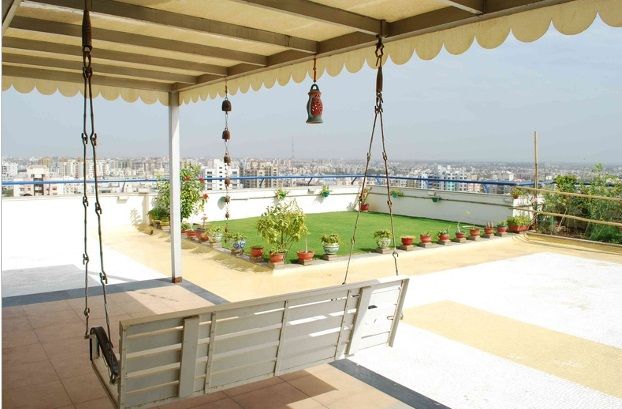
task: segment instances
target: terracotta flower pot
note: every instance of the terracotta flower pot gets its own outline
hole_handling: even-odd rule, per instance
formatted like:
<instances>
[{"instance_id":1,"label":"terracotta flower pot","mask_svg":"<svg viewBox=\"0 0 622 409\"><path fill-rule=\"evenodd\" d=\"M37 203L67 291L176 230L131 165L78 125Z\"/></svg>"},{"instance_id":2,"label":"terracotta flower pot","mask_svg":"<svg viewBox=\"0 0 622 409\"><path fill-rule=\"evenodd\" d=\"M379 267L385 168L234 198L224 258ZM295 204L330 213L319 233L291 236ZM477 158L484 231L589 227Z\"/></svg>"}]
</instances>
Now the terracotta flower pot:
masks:
<instances>
[{"instance_id":1,"label":"terracotta flower pot","mask_svg":"<svg viewBox=\"0 0 622 409\"><path fill-rule=\"evenodd\" d=\"M185 233L187 238L190 239L195 238L197 236L197 232L193 230L186 230Z\"/></svg>"},{"instance_id":2,"label":"terracotta flower pot","mask_svg":"<svg viewBox=\"0 0 622 409\"><path fill-rule=\"evenodd\" d=\"M257 247L255 246L251 248L250 255L251 257L255 257L255 258L259 257L263 257L263 247Z\"/></svg>"},{"instance_id":3,"label":"terracotta flower pot","mask_svg":"<svg viewBox=\"0 0 622 409\"><path fill-rule=\"evenodd\" d=\"M520 232L527 231L529 228L529 226L521 226L515 225L511 225L507 227L510 232L518 233Z\"/></svg>"},{"instance_id":4,"label":"terracotta flower pot","mask_svg":"<svg viewBox=\"0 0 622 409\"><path fill-rule=\"evenodd\" d=\"M495 230L491 227L485 227L484 230L485 234L489 235L492 234L493 234L493 230Z\"/></svg>"},{"instance_id":5,"label":"terracotta flower pot","mask_svg":"<svg viewBox=\"0 0 622 409\"><path fill-rule=\"evenodd\" d=\"M505 226L497 226L497 228L496 228L498 233L505 233L507 231L507 227Z\"/></svg>"},{"instance_id":6,"label":"terracotta flower pot","mask_svg":"<svg viewBox=\"0 0 622 409\"><path fill-rule=\"evenodd\" d=\"M275 263L282 262L284 259L284 253L271 253L269 259L270 257L270 262Z\"/></svg>"},{"instance_id":7,"label":"terracotta flower pot","mask_svg":"<svg viewBox=\"0 0 622 409\"><path fill-rule=\"evenodd\" d=\"M298 251L297 253L299 261L308 261L313 259L314 253L313 251Z\"/></svg>"},{"instance_id":8,"label":"terracotta flower pot","mask_svg":"<svg viewBox=\"0 0 622 409\"><path fill-rule=\"evenodd\" d=\"M413 237L409 236L404 236L406 237L401 237L401 241L403 245L407 246L408 245L412 245L414 240Z\"/></svg>"},{"instance_id":9,"label":"terracotta flower pot","mask_svg":"<svg viewBox=\"0 0 622 409\"><path fill-rule=\"evenodd\" d=\"M448 233L446 234L439 234L439 240L442 241L449 241L449 235Z\"/></svg>"},{"instance_id":10,"label":"terracotta flower pot","mask_svg":"<svg viewBox=\"0 0 622 409\"><path fill-rule=\"evenodd\" d=\"M469 230L471 238L472 237L475 237L480 235L480 228L472 228Z\"/></svg>"},{"instance_id":11,"label":"terracotta flower pot","mask_svg":"<svg viewBox=\"0 0 622 409\"><path fill-rule=\"evenodd\" d=\"M431 241L431 236L427 235L420 235L420 239L421 243L430 243Z\"/></svg>"},{"instance_id":12,"label":"terracotta flower pot","mask_svg":"<svg viewBox=\"0 0 622 409\"><path fill-rule=\"evenodd\" d=\"M463 239L465 237L465 233L463 232L456 232L455 235L457 239Z\"/></svg>"},{"instance_id":13,"label":"terracotta flower pot","mask_svg":"<svg viewBox=\"0 0 622 409\"><path fill-rule=\"evenodd\" d=\"M363 212L368 212L369 210L369 204L367 203L364 203L360 204L360 211Z\"/></svg>"},{"instance_id":14,"label":"terracotta flower pot","mask_svg":"<svg viewBox=\"0 0 622 409\"><path fill-rule=\"evenodd\" d=\"M201 242L205 242L209 240L209 235L205 233L203 233L198 236L198 237Z\"/></svg>"}]
</instances>

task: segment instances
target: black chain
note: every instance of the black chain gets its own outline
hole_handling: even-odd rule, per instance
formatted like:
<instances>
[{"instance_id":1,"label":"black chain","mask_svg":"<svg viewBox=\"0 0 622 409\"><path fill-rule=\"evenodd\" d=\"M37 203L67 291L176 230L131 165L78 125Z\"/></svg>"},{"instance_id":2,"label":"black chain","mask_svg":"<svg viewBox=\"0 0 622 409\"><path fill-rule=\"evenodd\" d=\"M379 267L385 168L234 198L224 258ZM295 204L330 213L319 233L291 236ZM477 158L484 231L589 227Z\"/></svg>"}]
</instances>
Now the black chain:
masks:
<instances>
[{"instance_id":1,"label":"black chain","mask_svg":"<svg viewBox=\"0 0 622 409\"><path fill-rule=\"evenodd\" d=\"M97 139L97 135L95 131L92 86L92 78L93 72L91 64L92 58L91 53L93 48L92 43L91 26L89 12L85 2L82 30L83 62L84 95L83 114L83 131L81 136L83 145L83 195L84 217L84 248L83 261L85 265L85 307L84 314L86 318L86 332L85 337L88 337L89 324L88 323L90 312L88 305L88 269L89 257L87 253L87 211L88 203L86 179L87 175L87 160L86 156L87 146L90 141L92 148L92 156L95 198L95 212L97 216L99 250L100 260L100 271L99 276L103 294L105 315L107 328L107 334L110 341L110 326L107 301L106 286L108 279L104 269L104 265L102 235L101 218L102 210L99 199L98 190L97 159L96 153ZM87 110L90 117L90 131L87 131Z\"/></svg>"},{"instance_id":2,"label":"black chain","mask_svg":"<svg viewBox=\"0 0 622 409\"><path fill-rule=\"evenodd\" d=\"M222 110L225 115L225 129L223 132L223 137L225 148L224 158L223 158L225 169L225 226L224 231L226 236L228 232L228 222L230 218L230 203L231 199L230 197L231 175L232 160L229 151L229 143L231 138L231 134L228 127L228 119L229 113L232 109L232 105L228 98L228 88L226 80L225 83L225 98L222 104Z\"/></svg>"},{"instance_id":3,"label":"black chain","mask_svg":"<svg viewBox=\"0 0 622 409\"><path fill-rule=\"evenodd\" d=\"M376 94L374 112L374 119L366 160L365 169L360 191L358 195L358 200L359 204L350 245L350 250L346 267L345 275L342 284L346 284L354 247L356 240L356 236L361 210L362 197L365 193L374 138L378 119L380 120L380 127L382 146L383 151L382 155L384 163L387 192L387 203L389 211L393 248L392 254L394 261L396 275L399 275L397 260L398 254L396 248L396 243L389 181L388 162L388 157L386 151L383 121L383 98L382 94L383 90L383 85L382 62L384 46L381 36L378 36L375 53L376 57L377 76L376 79Z\"/></svg>"}]
</instances>

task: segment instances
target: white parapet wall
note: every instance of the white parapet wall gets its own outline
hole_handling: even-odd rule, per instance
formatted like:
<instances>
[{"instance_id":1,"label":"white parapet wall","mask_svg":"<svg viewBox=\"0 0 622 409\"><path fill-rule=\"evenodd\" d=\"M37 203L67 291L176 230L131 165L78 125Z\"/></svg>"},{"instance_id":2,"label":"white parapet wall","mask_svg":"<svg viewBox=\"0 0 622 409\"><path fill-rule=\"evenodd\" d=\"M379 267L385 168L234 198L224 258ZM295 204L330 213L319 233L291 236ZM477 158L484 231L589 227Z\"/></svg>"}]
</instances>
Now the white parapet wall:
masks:
<instances>
[{"instance_id":1,"label":"white parapet wall","mask_svg":"<svg viewBox=\"0 0 622 409\"><path fill-rule=\"evenodd\" d=\"M513 206L514 202L511 196L479 193L465 192L442 191L410 188L400 188L399 190L403 193L403 197L391 198L393 205L393 214L420 217L452 221L458 221L464 224L471 224L484 225L489 222L495 223L501 221L514 214ZM388 210L386 186L373 186L368 197L370 211L386 213Z\"/></svg>"}]
</instances>

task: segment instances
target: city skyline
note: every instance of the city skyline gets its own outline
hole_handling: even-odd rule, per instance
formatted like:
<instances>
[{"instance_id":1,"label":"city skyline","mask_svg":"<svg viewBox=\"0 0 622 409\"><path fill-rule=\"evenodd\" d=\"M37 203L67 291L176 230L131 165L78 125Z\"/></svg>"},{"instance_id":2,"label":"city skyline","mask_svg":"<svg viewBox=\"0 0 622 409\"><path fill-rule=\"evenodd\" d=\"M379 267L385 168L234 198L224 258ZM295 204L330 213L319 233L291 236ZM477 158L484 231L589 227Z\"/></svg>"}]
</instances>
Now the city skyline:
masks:
<instances>
[{"instance_id":1,"label":"city skyline","mask_svg":"<svg viewBox=\"0 0 622 409\"><path fill-rule=\"evenodd\" d=\"M590 29L578 36L566 37L552 30L537 43L523 44L511 38L493 54L475 44L459 59L444 52L434 61L413 60L402 67L387 62L385 69L385 125L389 160L484 162L529 162L533 157L532 132L540 132L540 161L548 163L564 162L589 165L595 163L618 164L622 145L617 124L622 110L622 62L609 56L622 53L622 34L596 20ZM316 127L305 124L304 106L310 81L230 96L234 106L229 123L233 137L230 150L233 157L288 158L292 155L292 140L296 160L318 157L364 161L372 120L374 71L367 68L356 74L343 73L337 79L324 75L318 82L323 93L325 123ZM80 151L81 97L45 96L34 93L24 95L10 90L3 93L2 120L2 156L80 156ZM159 105L132 104L96 98L96 121L101 156L164 156L168 155L166 107ZM183 157L219 157L224 150L220 136L224 124L219 99L182 106L181 112L181 145ZM373 156L379 157L377 145Z\"/></svg>"}]
</instances>

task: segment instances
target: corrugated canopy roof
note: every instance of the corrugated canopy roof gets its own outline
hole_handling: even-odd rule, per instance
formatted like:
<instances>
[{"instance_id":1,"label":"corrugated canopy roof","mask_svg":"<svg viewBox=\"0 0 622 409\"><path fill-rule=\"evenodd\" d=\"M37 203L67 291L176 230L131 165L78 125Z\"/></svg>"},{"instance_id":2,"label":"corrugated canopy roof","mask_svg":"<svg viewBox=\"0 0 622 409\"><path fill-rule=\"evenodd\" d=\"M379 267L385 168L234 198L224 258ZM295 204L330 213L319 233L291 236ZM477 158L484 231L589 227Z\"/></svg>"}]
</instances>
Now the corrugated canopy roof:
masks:
<instances>
[{"instance_id":1,"label":"corrugated canopy roof","mask_svg":"<svg viewBox=\"0 0 622 409\"><path fill-rule=\"evenodd\" d=\"M385 55L397 64L405 64L414 54L423 59L433 59L443 47L452 54L464 53L475 40L481 47L494 48L502 44L511 32L517 39L527 42L540 38L552 24L563 34L576 34L588 28L597 16L611 26L622 26L622 0L274 0L91 0L89 5L93 27L93 46L94 92L108 99L122 98L130 102L139 98L148 103L159 101L166 105L169 91L179 91L181 102L210 98L223 93L225 78L232 93L303 80L312 74L312 58L317 55L318 77L324 74L337 75L344 67L351 72L359 71L365 62L373 67L375 35L385 36ZM75 95L82 90L81 59L81 42L82 0L3 0L3 90L12 87L21 92L29 92L35 88L46 95L58 91L65 95Z\"/></svg>"}]
</instances>

